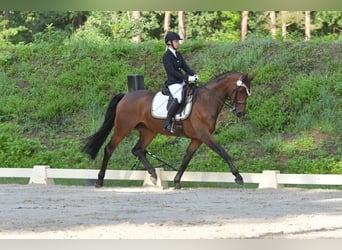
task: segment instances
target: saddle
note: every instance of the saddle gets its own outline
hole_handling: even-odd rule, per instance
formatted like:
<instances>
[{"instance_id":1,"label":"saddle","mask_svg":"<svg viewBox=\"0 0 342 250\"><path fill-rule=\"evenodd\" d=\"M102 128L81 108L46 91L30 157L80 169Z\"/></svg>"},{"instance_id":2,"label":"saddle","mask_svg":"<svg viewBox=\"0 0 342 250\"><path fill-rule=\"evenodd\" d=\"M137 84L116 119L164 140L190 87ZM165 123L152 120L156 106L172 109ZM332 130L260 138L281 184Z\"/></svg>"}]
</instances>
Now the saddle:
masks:
<instances>
[{"instance_id":1,"label":"saddle","mask_svg":"<svg viewBox=\"0 0 342 250\"><path fill-rule=\"evenodd\" d=\"M165 119L167 115L167 111L170 104L173 98L168 88L164 85L162 91L157 92L154 97L152 101L152 116L155 118L161 119ZM190 114L192 109L192 105L194 98L195 88L197 88L193 85L188 84L184 86L183 92L182 101L178 110L176 114L175 119L177 121L179 121L187 119Z\"/></svg>"}]
</instances>

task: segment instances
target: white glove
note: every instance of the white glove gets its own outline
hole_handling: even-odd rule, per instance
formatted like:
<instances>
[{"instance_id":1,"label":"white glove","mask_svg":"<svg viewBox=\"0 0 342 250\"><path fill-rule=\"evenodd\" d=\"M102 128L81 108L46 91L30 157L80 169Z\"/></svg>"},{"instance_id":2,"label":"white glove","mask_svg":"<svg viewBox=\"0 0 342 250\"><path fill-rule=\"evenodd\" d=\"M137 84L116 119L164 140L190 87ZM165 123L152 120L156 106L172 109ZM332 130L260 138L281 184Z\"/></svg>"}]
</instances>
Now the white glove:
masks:
<instances>
[{"instance_id":1,"label":"white glove","mask_svg":"<svg viewBox=\"0 0 342 250\"><path fill-rule=\"evenodd\" d=\"M188 78L188 82L191 83L197 82L199 79L198 75L196 74L192 76L189 76Z\"/></svg>"},{"instance_id":2,"label":"white glove","mask_svg":"<svg viewBox=\"0 0 342 250\"><path fill-rule=\"evenodd\" d=\"M188 77L188 81L189 83L193 83L196 82L197 78L195 76L194 74L194 76L190 76Z\"/></svg>"}]
</instances>

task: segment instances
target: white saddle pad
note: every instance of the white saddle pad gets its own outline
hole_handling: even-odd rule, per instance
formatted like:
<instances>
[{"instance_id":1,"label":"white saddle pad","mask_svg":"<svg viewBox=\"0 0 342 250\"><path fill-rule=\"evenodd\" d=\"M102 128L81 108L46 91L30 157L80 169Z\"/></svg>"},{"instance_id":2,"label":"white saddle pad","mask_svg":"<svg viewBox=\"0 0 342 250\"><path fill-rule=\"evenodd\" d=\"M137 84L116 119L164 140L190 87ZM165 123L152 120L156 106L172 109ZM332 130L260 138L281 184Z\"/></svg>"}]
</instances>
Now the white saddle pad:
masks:
<instances>
[{"instance_id":1,"label":"white saddle pad","mask_svg":"<svg viewBox=\"0 0 342 250\"><path fill-rule=\"evenodd\" d=\"M167 110L168 96L164 95L163 95L161 91L157 92L152 101L152 116L155 118L161 119L165 119L167 115ZM185 108L180 114L176 114L175 118L177 121L186 119L190 114L191 113L192 103L192 97L188 97L186 101L186 103L187 103Z\"/></svg>"}]
</instances>

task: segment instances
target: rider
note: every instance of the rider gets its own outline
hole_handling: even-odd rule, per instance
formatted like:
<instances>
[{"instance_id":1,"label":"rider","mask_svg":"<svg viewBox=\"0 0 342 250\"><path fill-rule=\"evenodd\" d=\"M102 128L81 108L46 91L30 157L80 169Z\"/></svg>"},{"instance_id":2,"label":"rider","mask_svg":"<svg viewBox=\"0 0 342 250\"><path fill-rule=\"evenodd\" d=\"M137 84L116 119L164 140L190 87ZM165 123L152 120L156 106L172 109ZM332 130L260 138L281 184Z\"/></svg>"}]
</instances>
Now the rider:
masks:
<instances>
[{"instance_id":1,"label":"rider","mask_svg":"<svg viewBox=\"0 0 342 250\"><path fill-rule=\"evenodd\" d=\"M179 44L179 40L182 40L179 35L175 32L168 32L165 37L165 41L167 48L163 56L163 64L167 74L167 79L165 83L169 90L173 98L173 99L168 110L166 121L163 129L172 132L172 118L176 113L182 100L182 96L183 88L188 81L189 83L198 81L198 76L187 64L181 53L177 51ZM182 69L186 74L184 74L181 70Z\"/></svg>"}]
</instances>

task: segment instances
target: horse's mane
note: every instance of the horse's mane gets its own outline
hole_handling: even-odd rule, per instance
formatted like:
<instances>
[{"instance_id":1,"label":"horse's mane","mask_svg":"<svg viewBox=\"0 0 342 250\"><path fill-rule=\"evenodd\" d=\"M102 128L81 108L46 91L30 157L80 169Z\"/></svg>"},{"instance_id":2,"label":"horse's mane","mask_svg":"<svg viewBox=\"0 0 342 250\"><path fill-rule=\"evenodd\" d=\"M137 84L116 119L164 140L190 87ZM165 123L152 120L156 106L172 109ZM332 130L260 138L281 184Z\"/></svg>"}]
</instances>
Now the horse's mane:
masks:
<instances>
[{"instance_id":1,"label":"horse's mane","mask_svg":"<svg viewBox=\"0 0 342 250\"><path fill-rule=\"evenodd\" d=\"M200 86L193 85L189 85L189 89L190 88L192 89L193 97L193 103L195 102L198 96L199 90L206 86L207 85L211 83L217 82L221 80L221 79L225 77L229 74L232 74L237 72L228 71L226 72L220 73L217 75L208 80L205 84L203 84Z\"/></svg>"},{"instance_id":2,"label":"horse's mane","mask_svg":"<svg viewBox=\"0 0 342 250\"><path fill-rule=\"evenodd\" d=\"M227 76L225 75L237 73L233 71L227 71L225 72L219 73L219 74L215 76L208 80L207 84L208 84L214 81L216 82L221 80L223 78Z\"/></svg>"},{"instance_id":3,"label":"horse's mane","mask_svg":"<svg viewBox=\"0 0 342 250\"><path fill-rule=\"evenodd\" d=\"M243 76L242 81L246 81L247 86L250 87L250 82L246 80L248 80L249 79L244 77L247 76L243 74L238 72L232 71L228 71L220 73L219 74L215 76L210 79L205 83L200 86L198 86L192 85L193 97L193 101L194 103L197 98L199 89L206 88L207 85L214 84L218 82L224 78L231 74L240 74Z\"/></svg>"}]
</instances>

